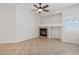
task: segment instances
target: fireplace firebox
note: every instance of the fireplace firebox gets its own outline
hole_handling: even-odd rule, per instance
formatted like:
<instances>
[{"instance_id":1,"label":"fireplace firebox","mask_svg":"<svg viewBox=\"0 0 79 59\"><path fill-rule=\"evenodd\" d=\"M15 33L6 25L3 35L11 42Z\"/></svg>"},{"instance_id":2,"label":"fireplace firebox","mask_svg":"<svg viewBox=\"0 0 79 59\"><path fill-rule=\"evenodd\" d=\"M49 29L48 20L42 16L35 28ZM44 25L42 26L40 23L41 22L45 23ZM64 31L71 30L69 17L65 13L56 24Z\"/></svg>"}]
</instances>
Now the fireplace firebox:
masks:
<instances>
[{"instance_id":1,"label":"fireplace firebox","mask_svg":"<svg viewBox=\"0 0 79 59\"><path fill-rule=\"evenodd\" d=\"M39 33L40 31L40 36L46 36L47 38L47 28L40 28Z\"/></svg>"}]
</instances>

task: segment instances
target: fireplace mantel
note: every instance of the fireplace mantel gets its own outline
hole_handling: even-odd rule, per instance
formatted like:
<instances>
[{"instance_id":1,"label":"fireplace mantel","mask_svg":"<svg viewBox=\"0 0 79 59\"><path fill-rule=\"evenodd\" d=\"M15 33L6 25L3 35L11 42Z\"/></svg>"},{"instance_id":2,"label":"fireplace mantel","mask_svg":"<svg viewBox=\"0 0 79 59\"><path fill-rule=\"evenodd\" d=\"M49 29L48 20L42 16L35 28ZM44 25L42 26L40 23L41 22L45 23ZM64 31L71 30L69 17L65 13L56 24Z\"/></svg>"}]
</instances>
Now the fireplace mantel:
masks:
<instances>
[{"instance_id":1,"label":"fireplace mantel","mask_svg":"<svg viewBox=\"0 0 79 59\"><path fill-rule=\"evenodd\" d=\"M40 27L61 27L61 24L42 24L40 25L38 26Z\"/></svg>"}]
</instances>

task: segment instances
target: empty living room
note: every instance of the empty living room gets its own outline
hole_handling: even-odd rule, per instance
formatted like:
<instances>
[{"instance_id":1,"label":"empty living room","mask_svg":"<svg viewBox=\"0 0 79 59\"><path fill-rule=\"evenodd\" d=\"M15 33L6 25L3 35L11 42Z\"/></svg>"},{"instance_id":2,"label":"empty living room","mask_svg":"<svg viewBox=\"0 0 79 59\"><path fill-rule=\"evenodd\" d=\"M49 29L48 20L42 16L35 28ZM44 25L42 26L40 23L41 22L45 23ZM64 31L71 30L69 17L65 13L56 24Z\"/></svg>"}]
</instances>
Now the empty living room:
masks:
<instances>
[{"instance_id":1,"label":"empty living room","mask_svg":"<svg viewBox=\"0 0 79 59\"><path fill-rule=\"evenodd\" d=\"M79 4L77 3L0 3L0 55L79 55Z\"/></svg>"}]
</instances>

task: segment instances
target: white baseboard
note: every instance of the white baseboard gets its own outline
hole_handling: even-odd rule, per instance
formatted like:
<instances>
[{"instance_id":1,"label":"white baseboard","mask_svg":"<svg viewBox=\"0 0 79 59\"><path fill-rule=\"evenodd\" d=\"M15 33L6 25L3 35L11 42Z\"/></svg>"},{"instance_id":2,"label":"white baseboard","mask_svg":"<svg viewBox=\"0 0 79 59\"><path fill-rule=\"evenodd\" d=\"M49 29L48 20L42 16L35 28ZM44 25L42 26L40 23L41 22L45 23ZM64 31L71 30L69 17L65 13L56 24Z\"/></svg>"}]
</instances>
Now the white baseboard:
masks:
<instances>
[{"instance_id":1,"label":"white baseboard","mask_svg":"<svg viewBox=\"0 0 79 59\"><path fill-rule=\"evenodd\" d=\"M20 40L16 41L18 40L14 41L0 41L0 43L17 43L23 41L32 39L37 37L39 36L33 36L31 37Z\"/></svg>"},{"instance_id":2,"label":"white baseboard","mask_svg":"<svg viewBox=\"0 0 79 59\"><path fill-rule=\"evenodd\" d=\"M79 42L77 41L73 41L61 40L64 42L70 43L79 44Z\"/></svg>"},{"instance_id":3,"label":"white baseboard","mask_svg":"<svg viewBox=\"0 0 79 59\"><path fill-rule=\"evenodd\" d=\"M31 36L33 37L26 38L22 40L16 41L16 43L23 41L32 39L37 37L39 36Z\"/></svg>"}]
</instances>

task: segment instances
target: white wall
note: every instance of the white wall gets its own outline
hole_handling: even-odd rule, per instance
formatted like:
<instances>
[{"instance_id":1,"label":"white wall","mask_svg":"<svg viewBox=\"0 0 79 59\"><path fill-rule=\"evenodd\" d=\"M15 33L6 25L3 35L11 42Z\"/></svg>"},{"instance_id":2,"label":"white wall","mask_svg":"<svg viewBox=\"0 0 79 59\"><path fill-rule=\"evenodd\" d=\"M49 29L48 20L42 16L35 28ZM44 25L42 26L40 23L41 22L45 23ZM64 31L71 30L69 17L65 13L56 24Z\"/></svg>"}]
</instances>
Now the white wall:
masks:
<instances>
[{"instance_id":1,"label":"white wall","mask_svg":"<svg viewBox=\"0 0 79 59\"><path fill-rule=\"evenodd\" d=\"M0 41L1 43L14 42L16 41L16 6L10 6L12 5L8 6L7 4L5 5L6 4L0 6Z\"/></svg>"},{"instance_id":2,"label":"white wall","mask_svg":"<svg viewBox=\"0 0 79 59\"><path fill-rule=\"evenodd\" d=\"M37 16L31 12L31 9L29 9L29 6L31 8L31 6L33 5L27 4L22 5L24 4L19 5L21 4L0 4L0 43L14 43L25 40L33 38L38 37L38 32L39 34L38 29L39 21L40 21L38 16Z\"/></svg>"},{"instance_id":3,"label":"white wall","mask_svg":"<svg viewBox=\"0 0 79 59\"><path fill-rule=\"evenodd\" d=\"M40 23L41 25L44 24L44 25L49 24L49 25L54 24L61 24L61 14L55 14L53 15L41 17ZM61 27L55 27L57 28L53 27L52 28L52 38L57 38L61 39Z\"/></svg>"},{"instance_id":4,"label":"white wall","mask_svg":"<svg viewBox=\"0 0 79 59\"><path fill-rule=\"evenodd\" d=\"M53 15L41 17L40 24L60 24L61 22L61 14L55 14Z\"/></svg>"},{"instance_id":5,"label":"white wall","mask_svg":"<svg viewBox=\"0 0 79 59\"><path fill-rule=\"evenodd\" d=\"M72 16L76 16L74 17L78 16L79 18L79 5L75 5L75 6L70 7L63 10L62 13L62 40L68 42L76 43L79 44L79 32L66 32L65 29L64 25L65 17Z\"/></svg>"},{"instance_id":6,"label":"white wall","mask_svg":"<svg viewBox=\"0 0 79 59\"><path fill-rule=\"evenodd\" d=\"M31 9L28 8L31 7L27 4L26 6L22 5L17 6L16 11L16 37L17 41L21 41L33 38L38 37L38 31L39 19L36 15L32 14Z\"/></svg>"},{"instance_id":7,"label":"white wall","mask_svg":"<svg viewBox=\"0 0 79 59\"><path fill-rule=\"evenodd\" d=\"M5 19L4 14L4 9L0 7L0 42L1 42L6 39L5 32L5 20L4 17Z\"/></svg>"}]
</instances>

